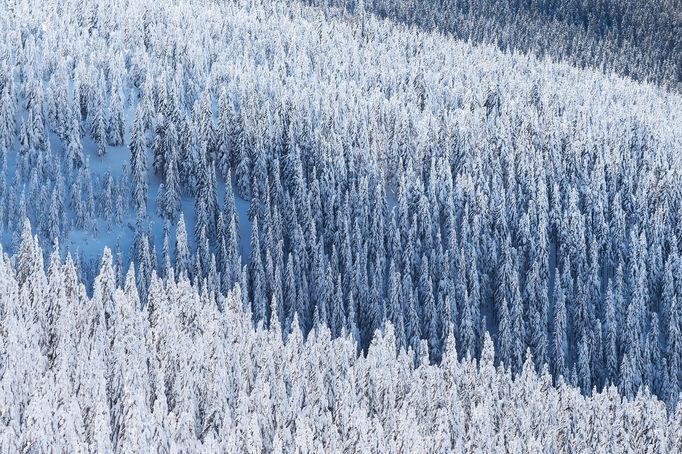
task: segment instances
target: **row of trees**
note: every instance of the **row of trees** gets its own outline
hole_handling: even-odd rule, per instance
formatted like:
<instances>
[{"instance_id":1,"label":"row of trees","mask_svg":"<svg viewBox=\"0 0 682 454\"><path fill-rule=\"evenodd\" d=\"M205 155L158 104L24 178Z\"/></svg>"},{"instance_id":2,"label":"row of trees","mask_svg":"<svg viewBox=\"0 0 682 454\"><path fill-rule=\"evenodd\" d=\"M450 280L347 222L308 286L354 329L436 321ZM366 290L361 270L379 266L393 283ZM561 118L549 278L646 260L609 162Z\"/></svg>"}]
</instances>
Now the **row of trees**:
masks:
<instances>
[{"instance_id":1,"label":"row of trees","mask_svg":"<svg viewBox=\"0 0 682 454\"><path fill-rule=\"evenodd\" d=\"M458 359L455 336L448 329L441 365L429 365L427 341L419 342L416 362L413 350L396 350L395 330L391 324L375 332L366 356L357 355L358 344L344 332L334 340L328 328L320 323L304 338L296 318L284 332L277 316L283 302L272 298L270 328L253 329L250 308L243 309L239 286L225 296L212 292L206 279L193 286L182 271L163 280L153 274L145 305L141 304L132 265L122 287L117 286L111 252L105 249L91 299L87 296L70 255L64 260L54 251L44 272L43 255L27 221L18 255L0 256L0 452L247 452L444 452L538 451L673 452L682 450L682 409L669 417L663 404L645 390L632 401L622 400L614 387L588 398L562 382L554 389L547 369L537 376L530 353L515 380L508 368L495 366L493 341L486 334L480 360Z\"/></svg>"},{"instance_id":2,"label":"row of trees","mask_svg":"<svg viewBox=\"0 0 682 454\"><path fill-rule=\"evenodd\" d=\"M122 286L127 263L134 263L141 302L146 305L154 274L167 278L173 268L198 283L206 278L211 291L227 293L238 282L255 324L272 322L271 300L279 302L277 318L288 331L297 313L304 336L319 324L328 326L333 336L351 335L366 351L376 330L390 320L399 349L418 351L422 339L428 340L430 361L442 361L451 325L461 356L482 354L484 333L490 331L500 361L519 375L529 348L538 372L546 363L556 384L562 378L588 394L614 384L630 399L645 385L674 409L680 393L682 349L679 298L682 294L679 249L682 238L682 198L680 191L681 97L655 88L462 44L442 35L408 30L368 17L363 27L338 20L325 21L323 13L294 4L128 3L118 16L88 0L80 7L49 8L49 2L21 1L5 12L18 19L4 27L0 67L0 127L3 227L17 249L22 231L18 221L28 215L48 245L57 237L62 245L86 232L123 237L128 224L136 233L129 249L115 254L117 282ZM75 268L86 284L93 281L97 270L78 259Z\"/></svg>"}]
</instances>

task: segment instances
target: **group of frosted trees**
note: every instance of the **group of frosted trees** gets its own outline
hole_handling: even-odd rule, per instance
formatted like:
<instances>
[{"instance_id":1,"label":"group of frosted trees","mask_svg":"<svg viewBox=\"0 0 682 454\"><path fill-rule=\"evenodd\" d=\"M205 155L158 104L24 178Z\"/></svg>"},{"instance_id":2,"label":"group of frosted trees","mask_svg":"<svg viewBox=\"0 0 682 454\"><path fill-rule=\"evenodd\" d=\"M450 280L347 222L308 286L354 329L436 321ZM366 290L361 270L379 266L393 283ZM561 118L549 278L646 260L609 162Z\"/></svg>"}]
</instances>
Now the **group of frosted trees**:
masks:
<instances>
[{"instance_id":1,"label":"group of frosted trees","mask_svg":"<svg viewBox=\"0 0 682 454\"><path fill-rule=\"evenodd\" d=\"M362 23L326 18L322 12L293 2L116 2L108 9L93 0L59 3L22 0L0 6L0 39L0 223L8 249L19 252L24 218L30 219L46 251L55 240L73 252L73 268L90 292L97 293L96 270L72 239L130 233L132 244L113 253L113 281L124 287L128 264L132 264L141 306L148 310L159 277L185 276L205 291L226 294L239 283L243 305L254 325L272 326L277 319L286 333L297 323L305 337L325 326L332 338L350 336L366 354L376 330L390 320L397 351L411 351L435 364L446 360L448 339L455 338L460 358L482 356L488 331L496 351L495 363L520 376L529 350L536 372L546 366L554 384L569 383L588 395L613 385L630 400L647 388L674 410L679 397L682 359L681 277L682 197L679 190L682 104L679 95L651 86L457 42L451 38L365 17Z\"/></svg>"},{"instance_id":2,"label":"group of frosted trees","mask_svg":"<svg viewBox=\"0 0 682 454\"><path fill-rule=\"evenodd\" d=\"M337 8L362 20L368 13L428 30L436 30L466 41L491 44L507 51L528 52L581 67L596 68L626 76L638 80L664 84L674 89L682 88L682 37L680 30L679 3L675 0L533 0L439 0L412 2L397 0L306 0L306 4L322 7L328 15L335 16Z\"/></svg>"},{"instance_id":3,"label":"group of frosted trees","mask_svg":"<svg viewBox=\"0 0 682 454\"><path fill-rule=\"evenodd\" d=\"M208 453L407 452L424 453L473 452L676 452L682 449L682 409L669 415L663 403L645 391L630 401L622 400L614 386L589 398L562 382L555 389L547 369L537 375L529 353L520 373L513 377L508 368L496 367L493 342L485 335L480 360L458 357L455 336L447 335L440 365L430 365L427 343L422 340L416 362L412 350L397 350L394 326L375 332L365 357L357 354L358 343L344 331L336 338L324 324L316 325L305 340L295 317L290 328L283 330L275 311L268 330L261 323L253 330L250 309L243 310L239 287L225 295L211 292L205 279L192 286L185 272L162 279L153 274L144 306L140 300L132 265L121 287L117 285L111 252L105 249L91 298L78 279L73 258L50 254L45 271L42 253L27 221L17 255L0 257L0 453L84 452L204 452Z\"/></svg>"}]
</instances>

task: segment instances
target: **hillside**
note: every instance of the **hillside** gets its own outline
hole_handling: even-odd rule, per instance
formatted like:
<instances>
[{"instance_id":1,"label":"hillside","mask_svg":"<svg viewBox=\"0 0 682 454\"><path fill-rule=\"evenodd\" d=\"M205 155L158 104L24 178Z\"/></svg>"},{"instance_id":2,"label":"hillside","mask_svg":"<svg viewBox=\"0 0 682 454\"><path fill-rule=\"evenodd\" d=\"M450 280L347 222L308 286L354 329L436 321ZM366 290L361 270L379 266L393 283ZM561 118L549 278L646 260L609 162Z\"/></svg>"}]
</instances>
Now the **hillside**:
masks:
<instances>
[{"instance_id":1,"label":"hillside","mask_svg":"<svg viewBox=\"0 0 682 454\"><path fill-rule=\"evenodd\" d=\"M539 374L562 393L583 393L585 405L600 406L614 390L628 402L642 399L670 413L645 417L674 419L682 377L681 248L682 234L682 97L669 82L675 77L623 77L609 65L594 69L562 54L508 52L508 46L484 44L490 39L462 41L454 34L386 13L370 14L377 5L359 8L274 1L68 1L0 0L0 228L6 266L16 268L19 288L33 293L39 284L21 277L27 250L45 269L54 245L62 258L71 257L75 280L96 300L103 248L111 248L113 283L123 288L131 264L135 281L126 292L136 311L148 311L153 286L194 286L195 292L241 298L246 325L260 335L279 321L282 334L291 332L295 320L312 347L320 328L339 344L357 342L359 356L367 355L375 335L391 322L396 352L411 352L442 372L449 340L456 341L458 360L482 358L487 332L502 376ZM38 317L43 303L27 295L32 312L23 315L48 333L50 324ZM675 45L655 56L643 40L640 50L655 60L676 60ZM6 341L0 348L0 370L13 370ZM2 420L22 427L24 407ZM634 53L628 56L656 74L658 66ZM31 388L16 398L30 405ZM677 442L662 435L661 446ZM45 343L37 350L49 359ZM203 330L206 318L193 321Z\"/></svg>"}]
</instances>

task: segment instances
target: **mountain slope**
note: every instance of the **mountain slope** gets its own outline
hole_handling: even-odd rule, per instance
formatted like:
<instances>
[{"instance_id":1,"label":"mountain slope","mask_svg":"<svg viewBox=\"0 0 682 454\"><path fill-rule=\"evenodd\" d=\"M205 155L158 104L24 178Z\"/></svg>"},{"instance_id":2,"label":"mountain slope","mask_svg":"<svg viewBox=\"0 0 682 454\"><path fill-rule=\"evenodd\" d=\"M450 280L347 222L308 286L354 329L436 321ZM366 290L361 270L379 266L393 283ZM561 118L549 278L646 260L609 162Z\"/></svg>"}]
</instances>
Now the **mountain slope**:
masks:
<instances>
[{"instance_id":1,"label":"mountain slope","mask_svg":"<svg viewBox=\"0 0 682 454\"><path fill-rule=\"evenodd\" d=\"M586 394L615 385L630 399L647 386L673 409L678 399L682 350L679 304L682 226L679 182L682 121L680 96L656 86L471 44L369 16L363 21L343 16L329 19L318 9L282 2L113 2L109 8L94 0L53 3L25 0L0 3L4 24L0 31L0 132L2 151L0 218L6 247L18 252L24 217L29 217L46 251L54 240L77 254L76 268L90 291L101 246L123 244L114 261L117 282L122 285L128 262L134 263L143 306L155 272L165 277L186 273L197 285L205 279L225 293L239 283L255 322L271 323L270 303L274 297L285 332L297 313L304 335L320 322L336 337L346 330L366 351L374 334L388 319L395 327L397 347L417 351L422 339L428 340L430 360L440 362L451 322L461 355L481 356L485 331L491 332L499 359L515 374L522 373L526 349L530 349L537 371L547 364L556 383L562 378Z\"/></svg>"}]
</instances>

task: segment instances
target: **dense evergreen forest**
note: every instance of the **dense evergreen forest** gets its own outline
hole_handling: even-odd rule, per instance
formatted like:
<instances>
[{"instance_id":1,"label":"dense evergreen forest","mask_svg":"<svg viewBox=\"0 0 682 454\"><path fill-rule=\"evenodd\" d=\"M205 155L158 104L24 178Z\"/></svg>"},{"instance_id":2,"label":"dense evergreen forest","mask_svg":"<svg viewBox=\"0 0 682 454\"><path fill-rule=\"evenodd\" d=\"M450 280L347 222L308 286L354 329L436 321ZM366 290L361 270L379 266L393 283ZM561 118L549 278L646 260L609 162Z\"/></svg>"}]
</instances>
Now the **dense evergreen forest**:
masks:
<instances>
[{"instance_id":1,"label":"dense evergreen forest","mask_svg":"<svg viewBox=\"0 0 682 454\"><path fill-rule=\"evenodd\" d=\"M0 234L3 249L0 278L0 428L0 450L141 451L156 438L158 452L253 449L260 451L402 451L418 444L428 451L559 448L674 451L680 447L679 399L682 375L682 98L678 90L681 66L679 2L658 0L660 8L637 2L482 2L311 3L273 1L1 0L0 5ZM597 436L597 422L611 425Z\"/></svg>"},{"instance_id":2,"label":"dense evergreen forest","mask_svg":"<svg viewBox=\"0 0 682 454\"><path fill-rule=\"evenodd\" d=\"M441 364L430 365L427 343L422 340L416 362L412 351L397 350L394 326L377 331L365 355L357 355L357 341L347 333L335 336L320 322L304 340L296 315L288 332L281 329L274 298L269 330L260 322L255 330L250 309L243 310L239 287L223 296L206 285L193 286L184 274L161 279L153 272L145 306L141 305L133 267L127 273L122 287L117 287L112 253L105 249L92 298L88 297L70 255L64 260L52 253L45 273L40 249L26 224L18 257L0 256L0 300L3 358L0 388L0 451L4 453L28 452L213 453L401 452L426 453L515 451L520 452L676 452L682 449L682 409L669 416L663 403L644 390L631 401L622 400L614 386L588 399L562 381L554 388L547 368L537 376L530 354L515 379L509 369L495 366L493 341L485 335L480 362L467 357L460 361L452 328L447 335Z\"/></svg>"},{"instance_id":3,"label":"dense evergreen forest","mask_svg":"<svg viewBox=\"0 0 682 454\"><path fill-rule=\"evenodd\" d=\"M598 68L607 73L613 72L637 80L663 84L679 91L682 80L682 3L678 0L462 0L430 0L417 2L397 0L308 0L308 4L322 7L329 14L332 6L359 17L369 13L429 30L438 30L469 42L493 44L506 51L530 53L556 60L564 61L579 67Z\"/></svg>"}]
</instances>

